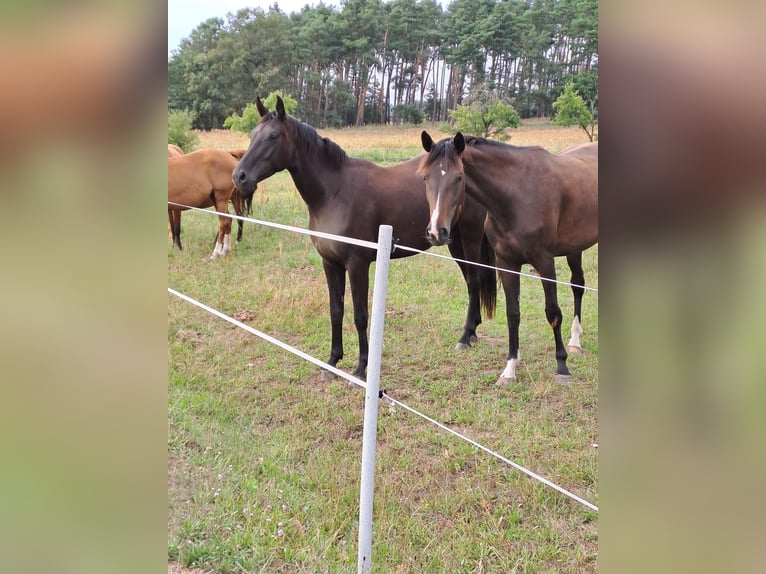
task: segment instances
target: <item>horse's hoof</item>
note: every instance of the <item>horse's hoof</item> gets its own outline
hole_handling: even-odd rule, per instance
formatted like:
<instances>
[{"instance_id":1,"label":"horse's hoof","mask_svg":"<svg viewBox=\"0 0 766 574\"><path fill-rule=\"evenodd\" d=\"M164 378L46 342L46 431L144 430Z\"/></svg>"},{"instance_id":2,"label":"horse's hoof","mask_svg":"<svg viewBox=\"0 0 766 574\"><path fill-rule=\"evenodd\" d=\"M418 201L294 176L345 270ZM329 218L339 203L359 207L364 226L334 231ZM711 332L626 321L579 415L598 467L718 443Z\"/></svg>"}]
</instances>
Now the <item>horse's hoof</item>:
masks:
<instances>
[{"instance_id":1,"label":"horse's hoof","mask_svg":"<svg viewBox=\"0 0 766 574\"><path fill-rule=\"evenodd\" d=\"M478 336L474 334L475 335L471 335L469 340L469 344L472 344L478 342Z\"/></svg>"},{"instance_id":2,"label":"horse's hoof","mask_svg":"<svg viewBox=\"0 0 766 574\"><path fill-rule=\"evenodd\" d=\"M585 351L581 348L583 347L575 346L567 346L567 353L571 355L581 355L585 353Z\"/></svg>"},{"instance_id":3,"label":"horse's hoof","mask_svg":"<svg viewBox=\"0 0 766 574\"><path fill-rule=\"evenodd\" d=\"M458 342L455 347L455 350L462 351L462 350L466 350L470 348L470 345L462 342Z\"/></svg>"},{"instance_id":4,"label":"horse's hoof","mask_svg":"<svg viewBox=\"0 0 766 574\"><path fill-rule=\"evenodd\" d=\"M571 374L565 374L567 375L559 374L557 373L554 378L555 382L560 383L571 383L573 379L572 378Z\"/></svg>"},{"instance_id":5,"label":"horse's hoof","mask_svg":"<svg viewBox=\"0 0 766 574\"><path fill-rule=\"evenodd\" d=\"M497 386L508 386L516 380L515 378L511 378L500 376L497 380L495 384Z\"/></svg>"},{"instance_id":6,"label":"horse's hoof","mask_svg":"<svg viewBox=\"0 0 766 574\"><path fill-rule=\"evenodd\" d=\"M328 383L332 380L333 374L326 370L322 369L319 375L319 379L321 383Z\"/></svg>"}]
</instances>

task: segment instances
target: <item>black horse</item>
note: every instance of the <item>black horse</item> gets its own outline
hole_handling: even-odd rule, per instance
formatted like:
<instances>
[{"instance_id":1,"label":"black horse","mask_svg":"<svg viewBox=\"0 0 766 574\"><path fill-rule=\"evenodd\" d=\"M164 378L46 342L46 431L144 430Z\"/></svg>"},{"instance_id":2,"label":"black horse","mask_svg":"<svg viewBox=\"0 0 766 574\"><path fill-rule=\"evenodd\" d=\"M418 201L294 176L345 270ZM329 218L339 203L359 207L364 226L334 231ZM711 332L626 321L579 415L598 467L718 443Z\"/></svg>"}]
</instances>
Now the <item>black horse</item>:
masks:
<instances>
[{"instance_id":1,"label":"black horse","mask_svg":"<svg viewBox=\"0 0 766 574\"><path fill-rule=\"evenodd\" d=\"M252 132L250 145L233 172L233 180L245 200L252 197L257 183L282 170L288 170L309 211L309 229L376 242L380 225L392 225L394 239L398 244L422 250L431 247L424 233L429 215L424 183L416 174L420 157L389 167L380 167L370 161L349 157L341 147L318 134L314 128L286 114L282 98L277 98L276 112L268 112L259 99L255 100L262 119ZM346 276L348 271L360 349L359 360L353 375L364 378L368 359L368 308L369 268L376 255L375 250L312 236L313 244L321 256L329 291L332 338L329 364L335 366L343 356L342 325ZM457 347L464 348L477 339L476 328L481 322L481 305L489 318L494 314L497 287L494 272L475 266L460 263L460 267L468 286L469 303L465 326ZM455 258L492 264L494 253L483 231L486 210L474 202L466 202L459 227L455 228L449 248ZM413 255L411 251L394 249L392 259Z\"/></svg>"}]
</instances>

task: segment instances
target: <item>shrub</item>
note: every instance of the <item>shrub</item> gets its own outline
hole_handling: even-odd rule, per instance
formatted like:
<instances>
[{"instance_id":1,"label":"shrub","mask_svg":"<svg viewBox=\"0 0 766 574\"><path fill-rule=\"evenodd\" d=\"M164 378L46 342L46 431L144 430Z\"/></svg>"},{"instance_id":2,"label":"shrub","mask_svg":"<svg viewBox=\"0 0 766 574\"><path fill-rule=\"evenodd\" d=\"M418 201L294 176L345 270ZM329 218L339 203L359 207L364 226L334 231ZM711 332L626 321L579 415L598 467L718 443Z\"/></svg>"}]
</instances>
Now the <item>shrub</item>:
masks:
<instances>
[{"instance_id":1,"label":"shrub","mask_svg":"<svg viewBox=\"0 0 766 574\"><path fill-rule=\"evenodd\" d=\"M168 143L179 146L185 153L192 151L199 145L199 136L195 133L191 131L192 124L194 120L194 113L188 110L171 110L168 114Z\"/></svg>"},{"instance_id":2,"label":"shrub","mask_svg":"<svg viewBox=\"0 0 766 574\"><path fill-rule=\"evenodd\" d=\"M227 117L223 122L224 127L236 132L250 133L260 120L260 114L255 104L251 103L246 106L241 115L233 114Z\"/></svg>"},{"instance_id":3,"label":"shrub","mask_svg":"<svg viewBox=\"0 0 766 574\"><path fill-rule=\"evenodd\" d=\"M460 105L455 109L448 112L458 130L468 134L480 135L484 137L495 137L500 140L508 140L507 128L517 128L521 123L518 113L513 106L504 102L498 97L497 93L486 84L480 84L471 91L466 105Z\"/></svg>"},{"instance_id":4,"label":"shrub","mask_svg":"<svg viewBox=\"0 0 766 574\"><path fill-rule=\"evenodd\" d=\"M596 122L594 116L588 109L582 97L575 91L573 83L569 81L560 97L553 103L553 107L557 112L551 123L562 126L570 126L575 125L581 128L588 135L590 142L594 141L594 134Z\"/></svg>"},{"instance_id":5,"label":"shrub","mask_svg":"<svg viewBox=\"0 0 766 574\"><path fill-rule=\"evenodd\" d=\"M457 128L465 133L480 135L484 137L495 137L500 140L508 139L507 128L514 128L520 126L520 119L518 114L512 106L505 104L498 100L490 103L475 101L468 105L460 105L454 110L449 110L449 115L455 122Z\"/></svg>"}]
</instances>

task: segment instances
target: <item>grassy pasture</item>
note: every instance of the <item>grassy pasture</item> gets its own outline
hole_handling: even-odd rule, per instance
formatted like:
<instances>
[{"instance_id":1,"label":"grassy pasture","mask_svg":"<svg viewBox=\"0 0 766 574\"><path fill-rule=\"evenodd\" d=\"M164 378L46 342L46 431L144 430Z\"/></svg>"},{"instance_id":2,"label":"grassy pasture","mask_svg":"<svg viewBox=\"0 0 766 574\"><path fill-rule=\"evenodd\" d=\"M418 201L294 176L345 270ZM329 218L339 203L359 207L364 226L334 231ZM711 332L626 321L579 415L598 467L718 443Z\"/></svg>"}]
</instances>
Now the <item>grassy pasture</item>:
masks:
<instances>
[{"instance_id":1,"label":"grassy pasture","mask_svg":"<svg viewBox=\"0 0 766 574\"><path fill-rule=\"evenodd\" d=\"M168 560L214 572L278 572L355 573L361 444L364 392L338 378L323 384L313 366L170 295L168 299ZM498 295L498 316L479 326L480 341L469 351L453 350L464 320L467 294L456 264L422 254L391 262L381 383L392 396L598 505L597 442L598 294L587 292L584 301L584 355L569 358L575 382L565 385L554 383L553 338L544 317L541 282L522 277L522 362L517 383L503 388L493 385L506 360L507 335L502 288ZM373 563L375 572L596 572L597 516L580 505L384 400L380 406L373 533ZM184 252L177 253L168 240L168 284L174 288L324 360L329 356L330 324L327 294L320 261L308 238L246 223L244 238L226 259L210 260L217 218L187 211L182 221ZM308 213L288 174L282 172L260 185L253 204L255 218L306 227ZM420 127L321 131L348 150L386 150L418 154ZM575 130L530 123L513 133L512 144L540 144L555 152L586 138ZM350 372L357 362L357 341L347 292L344 325L345 357L338 366ZM247 136L225 132L201 133L201 147L246 148ZM584 254L587 283L598 287L597 246ZM567 334L573 306L570 288L558 289ZM558 263L559 278L570 278L563 260Z\"/></svg>"}]
</instances>

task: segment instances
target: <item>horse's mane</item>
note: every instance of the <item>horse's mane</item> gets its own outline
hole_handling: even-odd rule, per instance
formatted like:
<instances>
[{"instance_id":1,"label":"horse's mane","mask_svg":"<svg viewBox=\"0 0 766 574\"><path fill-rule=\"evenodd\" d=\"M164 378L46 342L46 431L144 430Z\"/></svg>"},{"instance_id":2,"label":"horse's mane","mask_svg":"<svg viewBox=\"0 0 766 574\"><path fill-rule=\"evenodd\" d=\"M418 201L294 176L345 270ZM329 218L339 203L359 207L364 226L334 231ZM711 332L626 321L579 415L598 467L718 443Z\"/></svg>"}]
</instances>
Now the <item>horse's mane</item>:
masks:
<instances>
[{"instance_id":1,"label":"horse's mane","mask_svg":"<svg viewBox=\"0 0 766 574\"><path fill-rule=\"evenodd\" d=\"M424 176L430 166L440 159L445 161L448 165L457 161L458 155L452 143L452 138L447 137L433 144L430 152L425 156L416 172L418 176ZM500 150L545 150L540 146L517 146L499 141L487 139L479 136L468 135L464 137L466 145L477 148L485 146L489 148Z\"/></svg>"},{"instance_id":2,"label":"horse's mane","mask_svg":"<svg viewBox=\"0 0 766 574\"><path fill-rule=\"evenodd\" d=\"M518 146L500 141L487 139L482 137L469 135L464 137L467 146L479 147L483 146L507 149L523 150L544 149L540 146L535 145L531 146Z\"/></svg>"},{"instance_id":3,"label":"horse's mane","mask_svg":"<svg viewBox=\"0 0 766 574\"><path fill-rule=\"evenodd\" d=\"M296 140L302 143L306 152L313 155L318 156L325 160L332 169L338 169L343 165L347 157L346 152L337 144L328 138L320 136L315 128L291 116L286 116L289 128L295 132ZM272 119L277 122L276 112L263 117L262 121L267 121Z\"/></svg>"}]
</instances>

